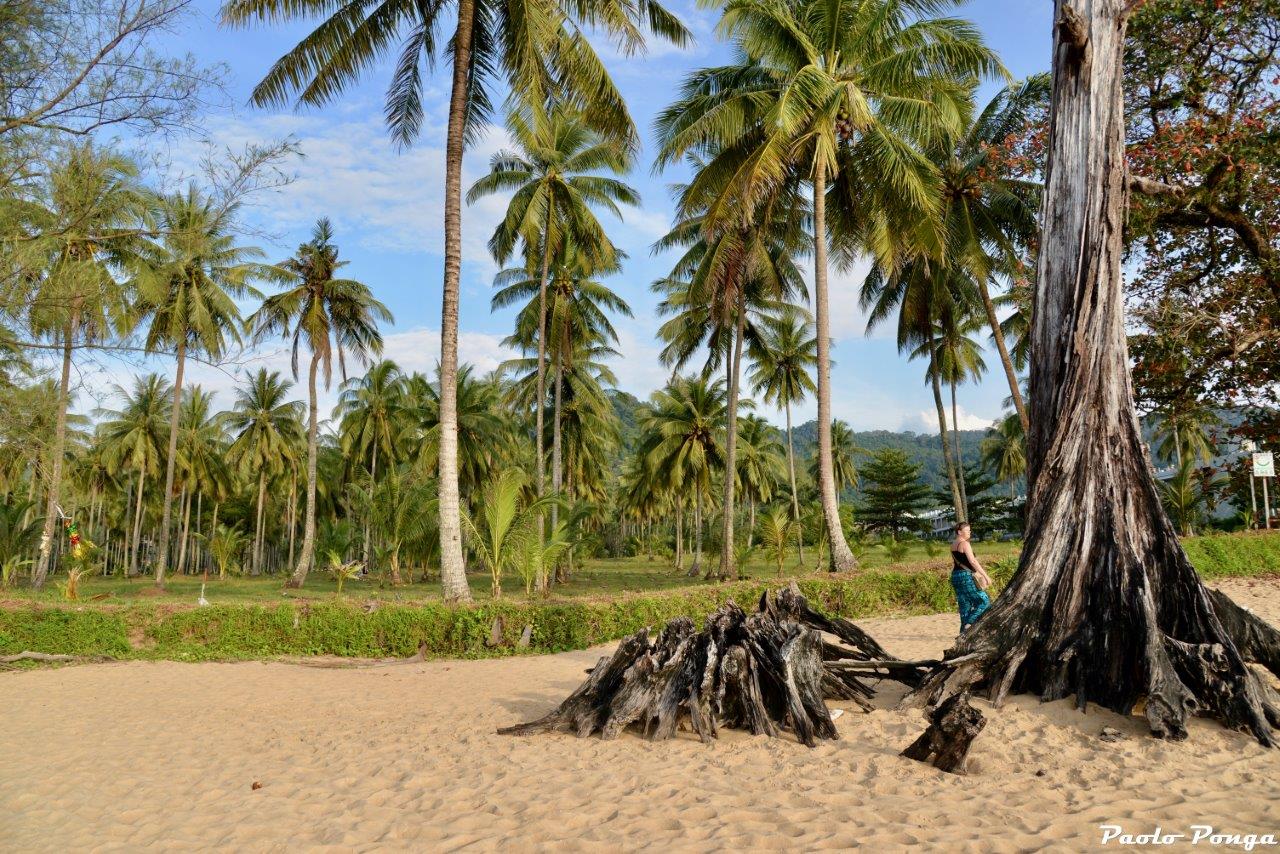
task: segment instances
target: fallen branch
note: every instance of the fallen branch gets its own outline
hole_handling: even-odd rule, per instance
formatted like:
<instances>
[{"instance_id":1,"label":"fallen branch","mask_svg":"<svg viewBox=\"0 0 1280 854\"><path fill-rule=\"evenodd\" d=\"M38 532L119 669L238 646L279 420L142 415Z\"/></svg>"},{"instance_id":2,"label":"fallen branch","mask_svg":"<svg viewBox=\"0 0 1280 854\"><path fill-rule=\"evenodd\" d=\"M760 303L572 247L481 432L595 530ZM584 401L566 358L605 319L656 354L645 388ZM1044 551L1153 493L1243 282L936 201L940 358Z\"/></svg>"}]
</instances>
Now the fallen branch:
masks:
<instances>
[{"instance_id":1,"label":"fallen branch","mask_svg":"<svg viewBox=\"0 0 1280 854\"><path fill-rule=\"evenodd\" d=\"M0 656L0 663L13 663L26 660L45 662L69 662L99 660L111 660L105 657L89 658L81 656L58 654L51 654L29 651L24 651L17 654Z\"/></svg>"}]
</instances>

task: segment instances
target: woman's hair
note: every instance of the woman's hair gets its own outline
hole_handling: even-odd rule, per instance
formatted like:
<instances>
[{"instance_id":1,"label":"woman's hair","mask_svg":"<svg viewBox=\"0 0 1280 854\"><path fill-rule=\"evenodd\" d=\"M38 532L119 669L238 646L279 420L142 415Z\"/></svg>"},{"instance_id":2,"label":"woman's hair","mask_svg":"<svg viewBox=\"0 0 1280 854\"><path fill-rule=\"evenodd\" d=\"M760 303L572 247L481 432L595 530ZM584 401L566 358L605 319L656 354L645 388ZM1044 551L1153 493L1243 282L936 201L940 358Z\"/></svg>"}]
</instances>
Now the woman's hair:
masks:
<instances>
[{"instance_id":1,"label":"woman's hair","mask_svg":"<svg viewBox=\"0 0 1280 854\"><path fill-rule=\"evenodd\" d=\"M966 521L958 524L956 528L957 533L963 529L967 528L971 529L971 524Z\"/></svg>"}]
</instances>

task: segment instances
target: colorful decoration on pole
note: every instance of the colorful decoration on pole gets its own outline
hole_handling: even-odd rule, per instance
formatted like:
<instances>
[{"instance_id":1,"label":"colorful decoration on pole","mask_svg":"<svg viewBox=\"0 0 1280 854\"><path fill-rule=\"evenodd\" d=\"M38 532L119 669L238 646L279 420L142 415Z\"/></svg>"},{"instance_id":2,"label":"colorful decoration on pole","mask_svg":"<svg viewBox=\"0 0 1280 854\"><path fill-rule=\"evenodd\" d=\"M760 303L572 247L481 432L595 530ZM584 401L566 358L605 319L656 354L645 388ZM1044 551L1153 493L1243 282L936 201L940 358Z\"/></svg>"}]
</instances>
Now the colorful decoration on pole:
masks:
<instances>
[{"instance_id":1,"label":"colorful decoration on pole","mask_svg":"<svg viewBox=\"0 0 1280 854\"><path fill-rule=\"evenodd\" d=\"M63 522L64 529L67 533L70 547L70 553L74 559L79 560L83 558L86 550L86 544L79 531L78 523L72 518L64 517Z\"/></svg>"}]
</instances>

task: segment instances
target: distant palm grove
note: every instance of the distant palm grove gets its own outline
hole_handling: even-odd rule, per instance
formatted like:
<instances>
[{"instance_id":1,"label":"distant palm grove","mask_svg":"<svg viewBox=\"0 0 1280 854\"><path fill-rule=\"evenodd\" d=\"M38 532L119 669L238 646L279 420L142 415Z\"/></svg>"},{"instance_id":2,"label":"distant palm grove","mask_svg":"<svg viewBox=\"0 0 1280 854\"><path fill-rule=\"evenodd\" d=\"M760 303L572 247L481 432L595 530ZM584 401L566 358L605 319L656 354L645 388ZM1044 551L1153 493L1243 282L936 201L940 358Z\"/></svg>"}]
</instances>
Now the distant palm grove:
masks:
<instances>
[{"instance_id":1,"label":"distant palm grove","mask_svg":"<svg viewBox=\"0 0 1280 854\"><path fill-rule=\"evenodd\" d=\"M169 182L138 146L194 122L200 92L217 74L149 51L186 4L157 0L142 17L115 16L113 0L18 7L0 58L0 559L4 586L62 583L70 599L81 575L146 576L159 588L175 575L270 575L297 589L318 571L342 580L366 573L389 585L438 584L443 599L468 602L477 583L493 594L548 595L590 557L645 557L696 578L733 579L753 553L783 569L852 571L873 544L891 552L971 518L978 536L1021 536L1029 425L1027 370L1050 82L1047 74L1016 81L948 0L725 0L715 35L732 47L730 64L691 71L654 123L652 149L641 163L641 136L595 45L608 40L623 53L692 42L684 23L655 0L592 0L563 6L514 2L282 4L267 0L227 0L221 25L278 27L304 20L313 32L277 59L252 93L255 106L329 108L393 54L384 107L389 134L404 147L420 138L427 86L447 89L444 225L443 270L423 273L422 297L441 298L439 368L424 376L383 358L383 335L394 321L374 282L352 279L328 211L314 211L313 233L291 253L265 251L248 222L255 197L282 182L292 142L225 153L182 182ZM1263 74L1240 57L1275 40L1269 12L1182 0L1151 0L1133 21L1125 97L1143 104L1127 134L1132 157L1184 189L1136 201L1126 228L1132 260L1134 382L1167 510L1181 532L1259 523L1235 439L1276 440L1276 324L1261 322L1247 345L1219 328L1277 311L1280 273L1274 241L1280 154L1233 132L1251 120L1274 128L1274 56ZM857 295L872 328L890 328L933 403L938 435L857 434L833 415L830 273L871 264ZM652 288L660 303L656 335L669 382L642 401L616 388L617 319L632 312L613 284L629 263L609 231L642 200L627 178L636 170L681 168L670 231L652 247L676 260ZM505 345L518 355L487 374L458 361L462 207L492 196L506 211L487 244L498 267L491 306L517 312ZM965 387L990 374L1008 389L1007 411L981 435L958 429ZM83 390L81 369L105 354L142 363L98 408ZM487 123L505 126L512 147L493 155L487 174L464 187L461 156ZM246 365L229 400L186 380L189 365ZM49 36L87 3L120 46L84 30L56 43ZM1206 56L1166 56L1156 49L1169 38L1216 45ZM270 371L243 354L285 347L292 368ZM1152 94L1161 87L1198 92L1201 102ZM795 409L813 402L817 421L795 424Z\"/></svg>"}]
</instances>

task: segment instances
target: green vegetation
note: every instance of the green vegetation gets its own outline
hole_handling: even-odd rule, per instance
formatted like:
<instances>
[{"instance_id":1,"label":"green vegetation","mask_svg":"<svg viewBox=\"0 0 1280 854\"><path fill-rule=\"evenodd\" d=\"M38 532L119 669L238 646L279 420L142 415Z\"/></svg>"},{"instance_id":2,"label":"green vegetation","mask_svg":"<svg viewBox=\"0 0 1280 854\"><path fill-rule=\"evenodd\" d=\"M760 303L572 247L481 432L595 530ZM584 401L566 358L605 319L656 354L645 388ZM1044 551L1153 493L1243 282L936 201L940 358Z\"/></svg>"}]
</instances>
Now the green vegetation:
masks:
<instances>
[{"instance_id":1,"label":"green vegetation","mask_svg":"<svg viewBox=\"0 0 1280 854\"><path fill-rule=\"evenodd\" d=\"M525 625L533 626L532 653L586 648L683 614L699 620L728 598L746 604L781 583L765 560L751 566L751 581L692 585L666 568L641 560L591 562L553 599L531 602L488 601L472 606L447 605L435 597L414 599L426 589L359 587L359 599L340 600L315 577L305 598L292 591L284 602L278 580L240 579L208 585L209 607L191 607L200 586L194 579L175 579L164 597L153 596L147 583L134 581L131 588L149 595L117 595L127 584L96 579L81 592L84 600L99 592L112 592L109 598L72 607L54 605L51 594L10 601L0 613L0 654L27 650L82 655L189 660L244 659L284 655L409 656L423 646L429 657L488 657L516 653L515 642ZM879 565L873 552L863 562L871 567L854 575L804 574L795 577L804 594L828 613L852 618L945 612L955 607L944 563L935 560L889 566ZM1187 549L1204 577L1280 576L1280 534L1244 534L1203 537L1186 541ZM1016 566L1016 544L977 543L998 590L1007 583ZM486 646L494 620L503 617L504 646ZM923 546L916 544L911 555L923 558Z\"/></svg>"}]
</instances>

